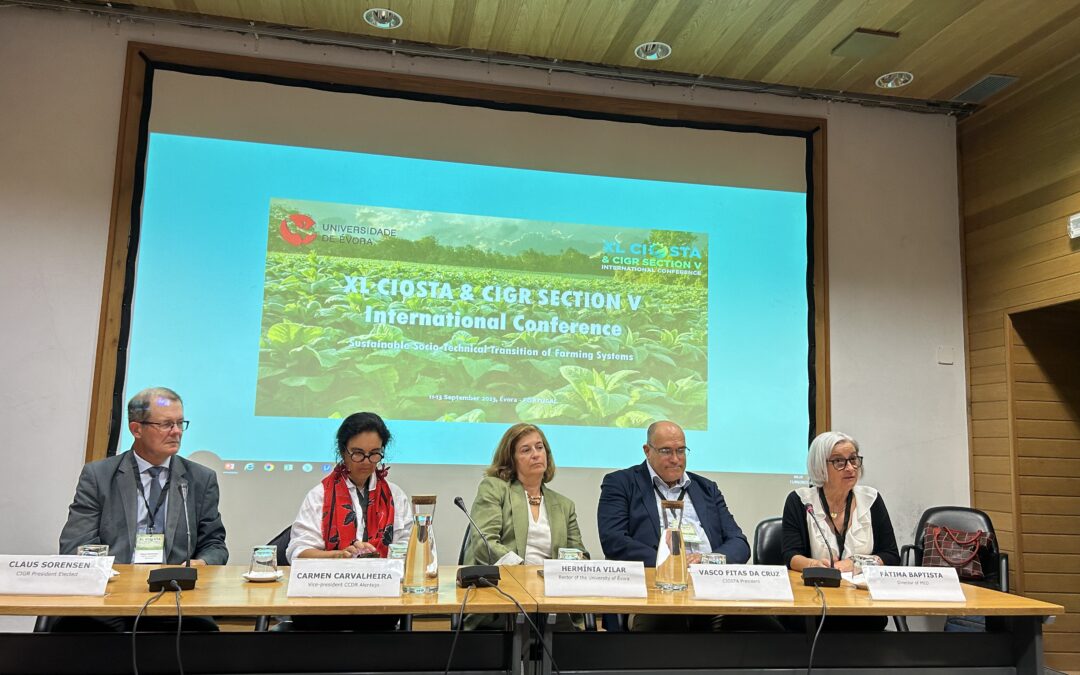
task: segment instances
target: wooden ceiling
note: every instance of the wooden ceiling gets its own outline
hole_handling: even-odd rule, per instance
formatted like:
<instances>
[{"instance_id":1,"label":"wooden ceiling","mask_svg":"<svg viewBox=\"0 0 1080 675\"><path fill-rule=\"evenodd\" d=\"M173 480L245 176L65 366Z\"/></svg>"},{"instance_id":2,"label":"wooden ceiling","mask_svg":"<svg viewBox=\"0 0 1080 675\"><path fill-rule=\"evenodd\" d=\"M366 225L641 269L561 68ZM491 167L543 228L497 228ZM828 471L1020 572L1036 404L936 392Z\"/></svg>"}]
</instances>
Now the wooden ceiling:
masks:
<instances>
[{"instance_id":1,"label":"wooden ceiling","mask_svg":"<svg viewBox=\"0 0 1080 675\"><path fill-rule=\"evenodd\" d=\"M189 16L237 19L292 29L405 41L461 50L710 77L832 92L891 96L924 101L948 101L989 73L1019 76L1019 81L986 103L1006 99L1080 53L1080 0L142 0L126 5ZM878 54L863 59L832 56L832 49L856 28L900 34ZM392 31L378 30L364 23L361 12L371 7L386 7L404 16L404 25ZM642 62L633 56L634 46L655 39L672 45L673 56L660 62ZM891 90L877 89L874 82L879 75L893 70L909 70L916 77L909 87ZM105 0L87 0L91 4L105 4Z\"/></svg>"}]
</instances>

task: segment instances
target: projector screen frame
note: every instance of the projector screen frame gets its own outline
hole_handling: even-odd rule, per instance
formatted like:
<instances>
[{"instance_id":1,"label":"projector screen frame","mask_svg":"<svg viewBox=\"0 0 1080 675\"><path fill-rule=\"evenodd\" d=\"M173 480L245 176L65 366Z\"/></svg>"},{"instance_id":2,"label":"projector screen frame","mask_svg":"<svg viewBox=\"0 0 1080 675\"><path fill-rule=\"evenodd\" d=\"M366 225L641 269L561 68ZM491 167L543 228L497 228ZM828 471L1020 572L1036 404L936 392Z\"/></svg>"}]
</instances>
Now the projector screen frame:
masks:
<instances>
[{"instance_id":1,"label":"projector screen frame","mask_svg":"<svg viewBox=\"0 0 1080 675\"><path fill-rule=\"evenodd\" d=\"M807 404L814 423L808 434L830 427L826 180L826 119L526 88L280 60L133 42L128 45L122 97L108 240L85 458L88 463L115 454L126 403L123 399L126 356L142 198L154 71L167 70L335 91L593 119L802 137L806 142L808 280L809 398Z\"/></svg>"}]
</instances>

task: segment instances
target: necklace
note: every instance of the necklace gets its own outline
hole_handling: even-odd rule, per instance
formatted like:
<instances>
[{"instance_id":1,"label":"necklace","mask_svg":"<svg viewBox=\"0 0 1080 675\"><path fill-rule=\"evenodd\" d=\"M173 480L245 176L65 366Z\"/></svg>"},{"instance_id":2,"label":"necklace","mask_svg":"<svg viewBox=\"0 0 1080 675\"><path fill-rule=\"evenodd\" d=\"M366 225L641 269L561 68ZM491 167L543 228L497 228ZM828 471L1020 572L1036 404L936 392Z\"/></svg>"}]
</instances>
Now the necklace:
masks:
<instances>
[{"instance_id":1,"label":"necklace","mask_svg":"<svg viewBox=\"0 0 1080 675\"><path fill-rule=\"evenodd\" d=\"M539 506L542 502L542 496L540 495L535 496L527 495L528 503L533 506Z\"/></svg>"}]
</instances>

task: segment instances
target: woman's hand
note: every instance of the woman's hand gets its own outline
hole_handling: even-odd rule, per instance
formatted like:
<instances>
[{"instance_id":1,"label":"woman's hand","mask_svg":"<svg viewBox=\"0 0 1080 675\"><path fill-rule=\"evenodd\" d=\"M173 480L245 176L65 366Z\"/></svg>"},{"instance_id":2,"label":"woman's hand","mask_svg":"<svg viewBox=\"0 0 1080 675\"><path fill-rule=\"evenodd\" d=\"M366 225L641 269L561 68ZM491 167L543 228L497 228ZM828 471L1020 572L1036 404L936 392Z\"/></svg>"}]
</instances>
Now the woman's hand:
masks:
<instances>
[{"instance_id":1,"label":"woman's hand","mask_svg":"<svg viewBox=\"0 0 1080 675\"><path fill-rule=\"evenodd\" d=\"M852 560L848 558L844 558L846 559L838 560L835 564L835 568L842 572L846 572L851 573L854 569L854 564Z\"/></svg>"},{"instance_id":2,"label":"woman's hand","mask_svg":"<svg viewBox=\"0 0 1080 675\"><path fill-rule=\"evenodd\" d=\"M339 552L339 558L354 558L369 555L377 550L371 543L358 540Z\"/></svg>"}]
</instances>

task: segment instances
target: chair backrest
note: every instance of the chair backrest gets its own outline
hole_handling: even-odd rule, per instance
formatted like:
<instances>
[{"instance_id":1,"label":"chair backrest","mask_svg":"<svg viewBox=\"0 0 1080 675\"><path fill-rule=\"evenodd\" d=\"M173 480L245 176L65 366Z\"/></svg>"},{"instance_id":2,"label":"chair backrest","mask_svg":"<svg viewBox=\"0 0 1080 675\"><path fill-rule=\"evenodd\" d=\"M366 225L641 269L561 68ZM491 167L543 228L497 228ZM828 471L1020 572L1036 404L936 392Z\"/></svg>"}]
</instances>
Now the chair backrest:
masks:
<instances>
[{"instance_id":1,"label":"chair backrest","mask_svg":"<svg viewBox=\"0 0 1080 675\"><path fill-rule=\"evenodd\" d=\"M782 518L777 517L760 521L755 530L753 548L753 564L776 565L784 565L782 551Z\"/></svg>"},{"instance_id":2,"label":"chair backrest","mask_svg":"<svg viewBox=\"0 0 1080 675\"><path fill-rule=\"evenodd\" d=\"M464 562L471 526L467 524L465 528L464 536L461 544L457 563L459 566L464 565Z\"/></svg>"},{"instance_id":3,"label":"chair backrest","mask_svg":"<svg viewBox=\"0 0 1080 675\"><path fill-rule=\"evenodd\" d=\"M1001 584L1007 589L1007 580L1002 578L998 570L1001 557L999 546L992 521L986 513L978 509L956 506L938 506L926 510L921 517L916 528L913 548L914 558L912 563L917 566L922 564L924 534L930 526L944 526L951 529L972 532L980 530L991 535L991 550L981 550L979 555L986 581L979 584L994 588Z\"/></svg>"},{"instance_id":4,"label":"chair backrest","mask_svg":"<svg viewBox=\"0 0 1080 675\"><path fill-rule=\"evenodd\" d=\"M277 562L278 566L288 566L289 562L286 553L289 544L291 539L291 524L267 543L270 546L276 546L277 550Z\"/></svg>"},{"instance_id":5,"label":"chair backrest","mask_svg":"<svg viewBox=\"0 0 1080 675\"><path fill-rule=\"evenodd\" d=\"M916 564L921 564L922 548L923 537L927 529L932 526L944 526L952 529L973 532L980 530L995 536L992 538L994 549L993 553L997 554L997 542L993 524L989 516L983 511L972 508L956 506L938 506L926 510L922 515L916 528L914 542L916 553Z\"/></svg>"}]
</instances>

